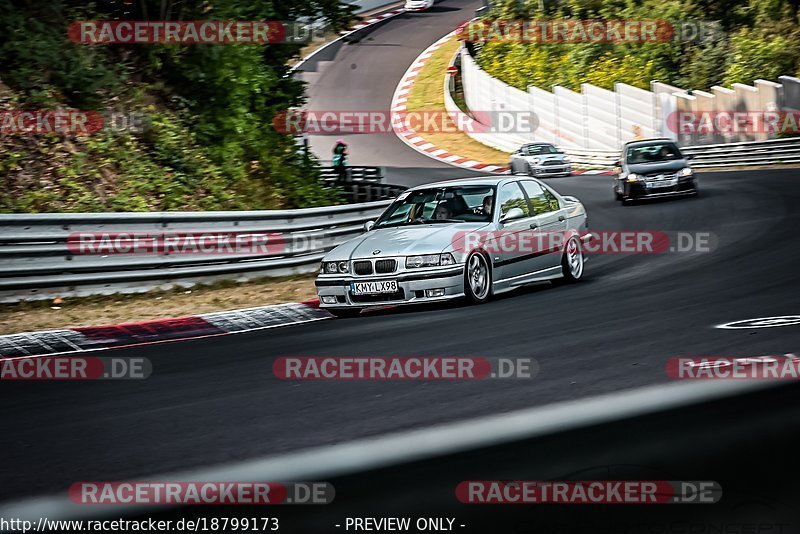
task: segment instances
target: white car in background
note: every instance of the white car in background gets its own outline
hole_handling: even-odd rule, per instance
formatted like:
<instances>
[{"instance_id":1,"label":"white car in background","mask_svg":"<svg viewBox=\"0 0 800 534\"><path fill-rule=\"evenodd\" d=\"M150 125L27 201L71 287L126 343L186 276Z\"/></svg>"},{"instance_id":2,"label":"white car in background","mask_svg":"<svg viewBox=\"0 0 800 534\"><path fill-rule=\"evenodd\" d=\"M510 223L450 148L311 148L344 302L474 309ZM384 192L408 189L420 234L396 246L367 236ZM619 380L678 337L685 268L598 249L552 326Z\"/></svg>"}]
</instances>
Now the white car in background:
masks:
<instances>
[{"instance_id":1,"label":"white car in background","mask_svg":"<svg viewBox=\"0 0 800 534\"><path fill-rule=\"evenodd\" d=\"M557 176L570 176L573 167L569 158L553 144L540 142L525 144L511 155L510 167L512 174L523 174L539 178Z\"/></svg>"},{"instance_id":2,"label":"white car in background","mask_svg":"<svg viewBox=\"0 0 800 534\"><path fill-rule=\"evenodd\" d=\"M434 6L434 0L407 0L404 7L406 11L424 11Z\"/></svg>"}]
</instances>

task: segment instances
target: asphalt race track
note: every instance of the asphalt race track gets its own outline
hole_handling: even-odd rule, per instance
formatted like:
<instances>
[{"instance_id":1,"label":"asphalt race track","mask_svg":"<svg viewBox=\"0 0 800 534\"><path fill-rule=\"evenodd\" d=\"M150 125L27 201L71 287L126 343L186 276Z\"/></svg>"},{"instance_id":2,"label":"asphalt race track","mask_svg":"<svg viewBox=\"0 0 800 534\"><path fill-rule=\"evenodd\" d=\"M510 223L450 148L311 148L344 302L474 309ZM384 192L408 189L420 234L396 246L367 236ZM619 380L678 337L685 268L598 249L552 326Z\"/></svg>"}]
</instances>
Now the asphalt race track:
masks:
<instances>
[{"instance_id":1,"label":"asphalt race track","mask_svg":"<svg viewBox=\"0 0 800 534\"><path fill-rule=\"evenodd\" d=\"M713 325L743 319L798 314L800 274L796 244L800 218L800 170L758 170L700 174L702 193L698 198L655 202L624 207L613 200L610 177L585 175L548 181L561 193L578 196L587 207L591 230L642 230L710 232L719 239L713 252L593 256L587 266L587 279L573 286L555 287L548 283L522 289L477 308L460 305L384 310L353 319L330 320L239 335L126 348L113 351L118 356L147 356L153 363L153 375L144 381L54 382L6 382L0 390L5 425L0 435L0 500L62 491L77 480L121 480L279 453L599 394L670 381L665 372L666 359L676 356L752 356L797 351L800 326L725 331ZM398 79L420 51L471 15L479 3L445 0L429 13L401 15L372 32L370 41L341 47L311 88L311 104L319 109L386 109ZM279 356L443 356L534 357L541 366L534 380L439 382L284 382L273 377L272 364ZM421 156L390 134L351 137L352 164L387 165L390 180L416 183L471 174ZM313 146L329 146L331 139L316 139Z\"/></svg>"},{"instance_id":2,"label":"asphalt race track","mask_svg":"<svg viewBox=\"0 0 800 534\"><path fill-rule=\"evenodd\" d=\"M301 67L298 77L308 83L308 109L314 111L389 111L395 88L410 65L423 50L463 22L474 17L475 9L481 6L481 1L470 0L466 1L446 0L438 3L426 13L403 13L383 23L358 43L330 47L314 56ZM330 161L332 149L336 138L343 138L349 147L349 165L380 166L385 168L386 183L411 186L452 177L480 175L468 170L462 170L420 154L407 146L392 132L379 134L310 136L309 141L316 155L323 161Z\"/></svg>"},{"instance_id":3,"label":"asphalt race track","mask_svg":"<svg viewBox=\"0 0 800 534\"><path fill-rule=\"evenodd\" d=\"M623 207L612 199L609 176L579 176L549 181L562 193L576 195L586 203L592 229L710 231L720 239L712 253L594 256L587 265L588 278L575 286L557 287L547 284L523 289L479 307L449 306L389 310L350 319L333 319L291 327L232 336L118 349L113 355L150 357L154 370L149 380L84 383L7 382L0 391L5 423L0 444L1 499L63 490L76 480L116 480L284 452L369 436L668 381L664 368L668 357L691 355L749 356L795 352L800 338L797 326L744 330L716 330L713 325L741 319L797 314L800 273L797 268L796 233L800 223L800 173L792 170L703 174L701 197ZM536 358L541 368L535 380L439 382L283 382L272 376L272 362L279 356L343 356L471 356Z\"/></svg>"}]
</instances>

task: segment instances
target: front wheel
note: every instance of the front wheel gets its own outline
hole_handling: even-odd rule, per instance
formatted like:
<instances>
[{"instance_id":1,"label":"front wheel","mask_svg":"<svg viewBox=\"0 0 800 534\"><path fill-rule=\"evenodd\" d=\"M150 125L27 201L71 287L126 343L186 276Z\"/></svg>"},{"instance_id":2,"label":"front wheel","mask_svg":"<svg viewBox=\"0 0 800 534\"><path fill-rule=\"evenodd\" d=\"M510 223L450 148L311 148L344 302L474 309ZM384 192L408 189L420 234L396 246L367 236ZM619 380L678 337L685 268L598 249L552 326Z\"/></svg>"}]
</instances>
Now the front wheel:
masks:
<instances>
[{"instance_id":1,"label":"front wheel","mask_svg":"<svg viewBox=\"0 0 800 534\"><path fill-rule=\"evenodd\" d=\"M326 310L338 318L346 318L355 317L359 315L361 310L358 308L326 308Z\"/></svg>"},{"instance_id":2,"label":"front wheel","mask_svg":"<svg viewBox=\"0 0 800 534\"><path fill-rule=\"evenodd\" d=\"M491 295L491 271L486 256L477 252L471 254L467 260L465 268L464 292L469 302L478 304L488 301Z\"/></svg>"},{"instance_id":3,"label":"front wheel","mask_svg":"<svg viewBox=\"0 0 800 534\"><path fill-rule=\"evenodd\" d=\"M583 277L584 271L584 258L581 244L577 237L572 237L566 244L562 257L562 277L559 281L566 283L573 283L577 282Z\"/></svg>"}]
</instances>

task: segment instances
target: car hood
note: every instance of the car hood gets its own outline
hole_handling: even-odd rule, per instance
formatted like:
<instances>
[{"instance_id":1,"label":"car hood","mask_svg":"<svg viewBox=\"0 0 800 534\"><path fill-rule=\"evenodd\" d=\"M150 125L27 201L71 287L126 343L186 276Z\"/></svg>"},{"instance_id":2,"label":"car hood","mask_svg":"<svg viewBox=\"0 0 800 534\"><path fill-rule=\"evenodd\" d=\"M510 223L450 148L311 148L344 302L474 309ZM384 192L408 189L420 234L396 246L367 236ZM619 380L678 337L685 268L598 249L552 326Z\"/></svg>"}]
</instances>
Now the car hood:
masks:
<instances>
[{"instance_id":1,"label":"car hood","mask_svg":"<svg viewBox=\"0 0 800 534\"><path fill-rule=\"evenodd\" d=\"M329 252L325 257L325 261L340 261L352 259L427 254L436 254L447 250L459 236L468 231L476 231L489 227L490 223L481 222L477 223L429 224L375 229L341 244Z\"/></svg>"},{"instance_id":2,"label":"car hood","mask_svg":"<svg viewBox=\"0 0 800 534\"><path fill-rule=\"evenodd\" d=\"M633 164L628 164L628 170L630 173L643 174L649 174L667 172L676 172L688 166L687 160L682 159L681 159L662 162L647 163Z\"/></svg>"}]
</instances>

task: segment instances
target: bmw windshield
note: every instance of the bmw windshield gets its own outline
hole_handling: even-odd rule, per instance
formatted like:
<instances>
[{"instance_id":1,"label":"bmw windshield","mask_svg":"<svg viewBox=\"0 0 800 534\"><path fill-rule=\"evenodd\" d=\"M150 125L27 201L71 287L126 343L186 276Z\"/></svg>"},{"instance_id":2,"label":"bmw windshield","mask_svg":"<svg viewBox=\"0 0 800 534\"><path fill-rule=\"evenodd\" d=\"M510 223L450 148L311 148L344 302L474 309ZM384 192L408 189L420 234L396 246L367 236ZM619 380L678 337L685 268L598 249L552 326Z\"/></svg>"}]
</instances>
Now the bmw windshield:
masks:
<instances>
[{"instance_id":1,"label":"bmw windshield","mask_svg":"<svg viewBox=\"0 0 800 534\"><path fill-rule=\"evenodd\" d=\"M492 209L495 192L493 186L455 186L414 190L399 197L382 215L375 224L375 228L402 226L416 224L474 222L490 222L492 218Z\"/></svg>"}]
</instances>

